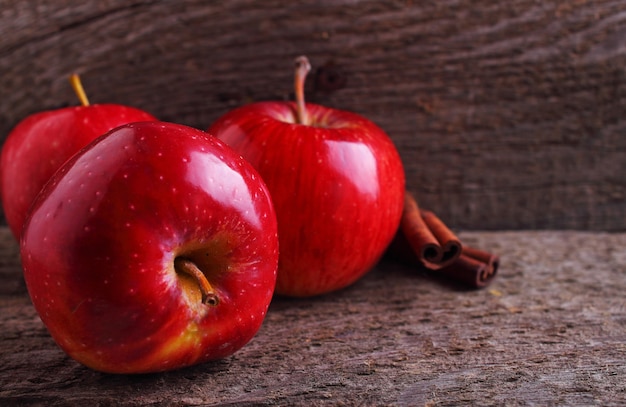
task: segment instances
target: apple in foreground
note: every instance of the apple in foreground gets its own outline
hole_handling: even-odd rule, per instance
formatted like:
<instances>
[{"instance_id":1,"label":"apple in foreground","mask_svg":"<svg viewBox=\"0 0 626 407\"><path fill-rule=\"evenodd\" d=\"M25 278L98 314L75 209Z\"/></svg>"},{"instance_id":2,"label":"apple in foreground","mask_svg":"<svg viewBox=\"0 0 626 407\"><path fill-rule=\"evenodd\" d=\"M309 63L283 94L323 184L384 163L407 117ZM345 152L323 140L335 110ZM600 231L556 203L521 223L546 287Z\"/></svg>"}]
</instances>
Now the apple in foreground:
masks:
<instances>
[{"instance_id":1,"label":"apple in foreground","mask_svg":"<svg viewBox=\"0 0 626 407\"><path fill-rule=\"evenodd\" d=\"M117 104L89 104L77 75L73 75L70 80L83 105L63 108L36 113L25 118L10 132L4 144L0 158L0 194L5 215L8 224L15 238L19 240L24 222L33 201L44 185L61 165L80 149L97 137L120 125L138 121L152 121L156 120L151 114L136 108Z\"/></svg>"},{"instance_id":2,"label":"apple in foreground","mask_svg":"<svg viewBox=\"0 0 626 407\"><path fill-rule=\"evenodd\" d=\"M398 229L404 202L405 180L401 159L391 140L380 127L358 114L304 102L304 79L311 66L305 56L296 59L295 89L296 102L257 102L237 108L220 117L209 127L208 132L219 138L236 150L258 170L270 190L277 216L280 247L279 265L276 293L289 296L311 296L327 293L350 285L372 268L382 255Z\"/></svg>"},{"instance_id":3,"label":"apple in foreground","mask_svg":"<svg viewBox=\"0 0 626 407\"><path fill-rule=\"evenodd\" d=\"M55 341L72 358L96 370L115 373L136 373L165 371L228 356L246 344L260 328L273 294L278 260L278 243L276 217L267 188L256 171L237 154L217 139L199 130L176 124L160 122L142 122L121 126L92 142L64 164L40 193L26 222L20 248L26 284L34 306Z\"/></svg>"}]
</instances>

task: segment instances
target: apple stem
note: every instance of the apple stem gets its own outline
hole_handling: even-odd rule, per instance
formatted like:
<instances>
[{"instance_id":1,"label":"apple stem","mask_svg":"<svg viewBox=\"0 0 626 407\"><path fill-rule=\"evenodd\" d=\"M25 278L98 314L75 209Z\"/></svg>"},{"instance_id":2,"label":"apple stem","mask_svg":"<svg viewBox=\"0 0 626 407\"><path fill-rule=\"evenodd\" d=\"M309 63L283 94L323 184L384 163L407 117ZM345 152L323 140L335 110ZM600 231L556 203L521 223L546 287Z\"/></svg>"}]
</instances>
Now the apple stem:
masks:
<instances>
[{"instance_id":1,"label":"apple stem","mask_svg":"<svg viewBox=\"0 0 626 407\"><path fill-rule=\"evenodd\" d=\"M311 68L310 62L306 56L300 56L295 59L295 68L294 83L296 103L296 118L298 124L309 125L309 119L306 107L304 95L304 86L306 77Z\"/></svg>"},{"instance_id":2,"label":"apple stem","mask_svg":"<svg viewBox=\"0 0 626 407\"><path fill-rule=\"evenodd\" d=\"M76 94L82 106L89 106L90 104L81 82L79 75L73 72L69 79L70 83Z\"/></svg>"},{"instance_id":3,"label":"apple stem","mask_svg":"<svg viewBox=\"0 0 626 407\"><path fill-rule=\"evenodd\" d=\"M219 303L219 299L203 272L198 267L194 262L188 259L180 257L174 259L174 266L177 272L182 272L194 278L197 282L202 295L202 303L211 306L217 306Z\"/></svg>"}]
</instances>

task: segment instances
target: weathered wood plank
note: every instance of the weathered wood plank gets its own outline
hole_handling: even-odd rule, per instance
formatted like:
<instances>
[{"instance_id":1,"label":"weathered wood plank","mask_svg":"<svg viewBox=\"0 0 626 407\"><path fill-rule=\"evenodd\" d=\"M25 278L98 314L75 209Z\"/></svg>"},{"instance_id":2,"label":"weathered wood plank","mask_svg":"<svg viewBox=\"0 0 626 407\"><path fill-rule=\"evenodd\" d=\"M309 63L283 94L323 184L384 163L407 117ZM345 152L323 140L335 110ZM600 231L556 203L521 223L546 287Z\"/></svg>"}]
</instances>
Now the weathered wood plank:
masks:
<instances>
[{"instance_id":1,"label":"weathered wood plank","mask_svg":"<svg viewBox=\"0 0 626 407\"><path fill-rule=\"evenodd\" d=\"M48 336L23 289L4 289L0 294L0 405L105 405L128 406L174 405L514 405L623 406L626 402L626 257L626 234L579 232L466 232L459 235L467 243L504 254L500 273L490 288L478 291L463 291L391 263L383 263L353 287L325 297L299 300L276 298L262 328L254 340L229 359L163 374L132 376L105 375L86 369L66 357ZM17 248L5 227L0 230L0 275L5 286L19 287L20 271L16 260Z\"/></svg>"},{"instance_id":2,"label":"weathered wood plank","mask_svg":"<svg viewBox=\"0 0 626 407\"><path fill-rule=\"evenodd\" d=\"M27 113L76 103L65 77L75 70L81 74L92 101L128 103L146 109L161 118L203 128L228 109L250 101L291 98L291 60L300 53L308 54L315 68L325 67L331 78L347 79L343 88L333 90L328 81L308 81L309 100L362 113L380 124L396 142L405 162L409 188L418 195L423 206L436 210L445 221L455 227L480 229L567 228L602 230L626 230L626 16L626 3L620 0L574 2L515 0L505 2L475 1L306 1L302 2L237 0L228 2L113 0L94 2L0 0L0 138Z\"/></svg>"}]
</instances>

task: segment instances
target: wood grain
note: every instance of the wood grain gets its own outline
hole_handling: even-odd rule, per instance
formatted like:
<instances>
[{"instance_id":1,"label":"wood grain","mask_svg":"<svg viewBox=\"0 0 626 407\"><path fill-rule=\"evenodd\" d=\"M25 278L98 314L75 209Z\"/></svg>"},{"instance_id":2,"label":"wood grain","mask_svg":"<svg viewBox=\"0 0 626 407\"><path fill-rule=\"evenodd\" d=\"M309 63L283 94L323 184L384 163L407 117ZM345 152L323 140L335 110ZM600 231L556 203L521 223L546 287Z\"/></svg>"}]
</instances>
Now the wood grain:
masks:
<instances>
[{"instance_id":1,"label":"wood grain","mask_svg":"<svg viewBox=\"0 0 626 407\"><path fill-rule=\"evenodd\" d=\"M100 374L73 362L55 345L33 309L21 280L17 250L7 228L0 228L0 405L34 406L96 405L135 406L176 405L230 406L269 405L391 405L406 406L489 405L526 406L530 405L619 406L626 404L626 254L626 234L591 232L464 232L459 237L469 244L504 254L499 276L487 290L467 291L385 261L355 285L340 292L314 299L293 300L276 298L258 335L235 355L220 361L162 374L132 376Z\"/></svg>"},{"instance_id":2,"label":"wood grain","mask_svg":"<svg viewBox=\"0 0 626 407\"><path fill-rule=\"evenodd\" d=\"M9 130L28 113L77 103L65 78L74 70L80 73L92 101L125 103L143 108L163 119L205 128L221 114L238 105L259 100L292 98L291 62L295 56L306 53L319 73L307 82L308 100L357 112L374 120L392 136L405 162L409 190L417 194L422 206L436 211L450 226L467 229L555 229L626 230L626 2L619 0L577 1L572 2L520 0L506 1L305 1L301 2L236 0L227 2L128 0L112 0L82 3L65 0L0 0L0 136L5 137Z\"/></svg>"}]
</instances>

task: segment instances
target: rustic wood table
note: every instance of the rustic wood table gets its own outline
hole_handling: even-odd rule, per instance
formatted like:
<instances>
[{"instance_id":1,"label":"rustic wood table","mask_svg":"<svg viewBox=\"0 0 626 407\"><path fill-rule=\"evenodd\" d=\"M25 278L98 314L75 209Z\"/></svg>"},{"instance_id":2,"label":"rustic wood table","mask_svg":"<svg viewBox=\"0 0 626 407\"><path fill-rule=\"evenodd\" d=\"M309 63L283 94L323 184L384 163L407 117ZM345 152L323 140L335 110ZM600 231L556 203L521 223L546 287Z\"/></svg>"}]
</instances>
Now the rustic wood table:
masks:
<instances>
[{"instance_id":1,"label":"rustic wood table","mask_svg":"<svg viewBox=\"0 0 626 407\"><path fill-rule=\"evenodd\" d=\"M261 330L249 345L225 360L162 374L129 376L101 374L71 361L53 342L31 305L21 275L17 245L5 227L0 232L0 405L90 405L94 406L217 405L536 405L626 405L626 233L540 231L536 232L459 232L466 243L501 254L502 260L498 276L488 288L469 292L408 268L384 261L353 287L324 297L312 299L275 299Z\"/></svg>"}]
</instances>

